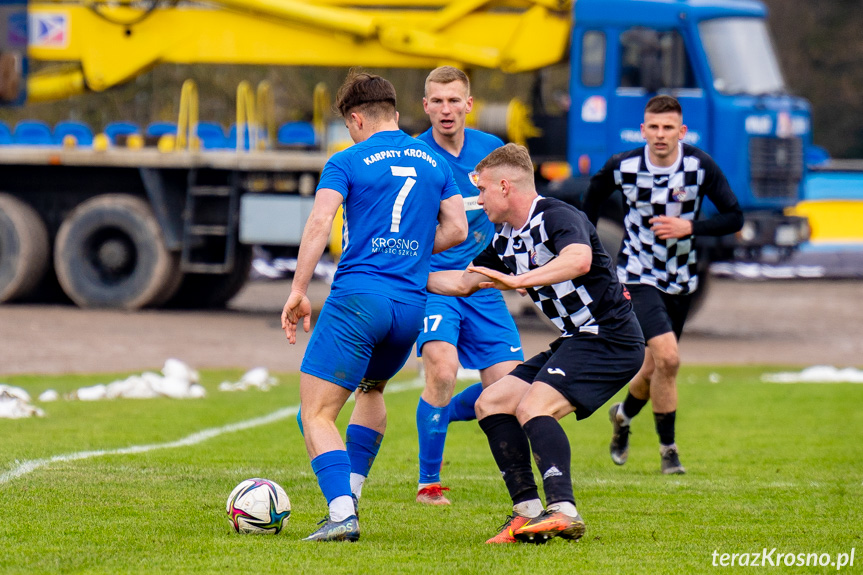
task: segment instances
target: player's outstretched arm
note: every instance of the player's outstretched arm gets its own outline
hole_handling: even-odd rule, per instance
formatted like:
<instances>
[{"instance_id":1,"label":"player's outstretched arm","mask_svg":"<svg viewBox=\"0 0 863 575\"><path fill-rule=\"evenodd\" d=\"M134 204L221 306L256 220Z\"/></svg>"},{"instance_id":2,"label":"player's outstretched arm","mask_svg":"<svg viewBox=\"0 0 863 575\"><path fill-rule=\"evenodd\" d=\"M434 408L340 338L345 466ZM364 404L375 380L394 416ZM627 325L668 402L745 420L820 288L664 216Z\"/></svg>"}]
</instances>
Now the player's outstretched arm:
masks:
<instances>
[{"instance_id":1,"label":"player's outstretched arm","mask_svg":"<svg viewBox=\"0 0 863 575\"><path fill-rule=\"evenodd\" d=\"M578 243L566 245L557 256L546 264L523 274L513 276L488 268L476 266L470 266L467 270L482 275L488 278L478 284L480 288L496 288L500 290L508 290L532 287L552 285L579 277L589 272L592 264L592 250L590 246Z\"/></svg>"},{"instance_id":2,"label":"player's outstretched arm","mask_svg":"<svg viewBox=\"0 0 863 575\"><path fill-rule=\"evenodd\" d=\"M427 290L432 293L443 295L458 296L463 297L471 294L480 289L480 283L487 278L483 275L467 271L449 270L445 271L433 272L429 274L427 285Z\"/></svg>"},{"instance_id":3,"label":"player's outstretched arm","mask_svg":"<svg viewBox=\"0 0 863 575\"><path fill-rule=\"evenodd\" d=\"M435 235L433 253L439 253L459 244L467 238L468 226L462 195L455 195L441 201L438 217L438 224Z\"/></svg>"}]
</instances>

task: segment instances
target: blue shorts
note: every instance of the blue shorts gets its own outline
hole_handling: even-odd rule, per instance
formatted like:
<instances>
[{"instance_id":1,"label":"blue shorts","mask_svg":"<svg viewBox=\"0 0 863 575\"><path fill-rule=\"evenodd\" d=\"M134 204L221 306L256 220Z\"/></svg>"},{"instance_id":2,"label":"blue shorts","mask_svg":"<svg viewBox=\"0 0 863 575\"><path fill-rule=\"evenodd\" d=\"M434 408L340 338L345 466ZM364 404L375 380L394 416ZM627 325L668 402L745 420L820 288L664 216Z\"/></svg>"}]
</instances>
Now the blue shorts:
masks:
<instances>
[{"instance_id":1,"label":"blue shorts","mask_svg":"<svg viewBox=\"0 0 863 575\"><path fill-rule=\"evenodd\" d=\"M424 307L394 301L384 296L373 294L361 293L328 297L316 323L301 365L302 372L334 383L354 392L362 380L385 381L394 376L405 364L422 326Z\"/></svg>"},{"instance_id":2,"label":"blue shorts","mask_svg":"<svg viewBox=\"0 0 863 575\"><path fill-rule=\"evenodd\" d=\"M417 354L421 357L422 346L428 341L442 341L450 343L457 348L459 360L462 366L469 369L484 369L501 362L513 360L521 362L524 358L517 328L500 291L493 289L479 291L468 297L457 297L429 294L425 309L422 331L417 341Z\"/></svg>"}]
</instances>

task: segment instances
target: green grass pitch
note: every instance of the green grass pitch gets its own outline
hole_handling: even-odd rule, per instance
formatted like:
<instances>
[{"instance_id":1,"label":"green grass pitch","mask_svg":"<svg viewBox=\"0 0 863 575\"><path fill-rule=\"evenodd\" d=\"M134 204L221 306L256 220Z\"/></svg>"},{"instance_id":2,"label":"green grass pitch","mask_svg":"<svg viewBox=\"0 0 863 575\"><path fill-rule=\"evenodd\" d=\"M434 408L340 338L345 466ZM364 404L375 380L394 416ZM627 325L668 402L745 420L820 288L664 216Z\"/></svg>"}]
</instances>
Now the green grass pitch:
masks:
<instances>
[{"instance_id":1,"label":"green grass pitch","mask_svg":"<svg viewBox=\"0 0 863 575\"><path fill-rule=\"evenodd\" d=\"M854 565L844 565L842 571L863 573L863 386L850 384L765 384L758 377L779 367L684 367L679 379L678 442L687 476L662 477L652 418L646 413L635 420L628 465L616 468L608 456L610 429L605 408L582 423L570 416L561 422L571 437L573 482L578 507L587 524L587 535L578 543L554 540L545 545L484 546L511 509L506 490L476 422L451 425L442 475L454 505L434 509L414 503L417 459L415 410L420 389L406 385L388 391L389 429L360 503L362 537L358 543L302 543L326 510L290 407L298 405L298 376L279 374L280 384L270 391L218 392L218 382L238 379L240 371L206 371L201 374L209 396L198 400L59 401L42 405L47 417L0 421L0 573L356 573L360 574L543 573L592 573L837 572L837 566L786 566L777 554L805 554L833 560L854 552ZM227 495L240 480L258 476L278 481L288 492L294 509L284 532L276 536L237 535L230 527L224 509ZM92 376L8 377L4 382L26 388L34 397L49 387L62 392L115 379L118 373ZM767 549L766 567L721 568L722 554L748 554L747 563ZM274 421L256 419L278 411ZM350 403L339 423L346 424Z\"/></svg>"}]
</instances>

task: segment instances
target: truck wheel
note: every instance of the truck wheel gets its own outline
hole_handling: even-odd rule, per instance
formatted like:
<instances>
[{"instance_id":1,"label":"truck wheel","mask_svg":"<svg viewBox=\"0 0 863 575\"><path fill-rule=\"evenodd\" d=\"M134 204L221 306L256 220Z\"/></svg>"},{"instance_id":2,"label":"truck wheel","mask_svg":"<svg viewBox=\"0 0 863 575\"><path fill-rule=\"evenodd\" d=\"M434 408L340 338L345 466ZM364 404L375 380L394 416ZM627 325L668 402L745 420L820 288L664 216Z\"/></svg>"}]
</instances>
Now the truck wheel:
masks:
<instances>
[{"instance_id":1,"label":"truck wheel","mask_svg":"<svg viewBox=\"0 0 863 575\"><path fill-rule=\"evenodd\" d=\"M189 273L185 275L179 289L174 297L166 304L170 307L189 309L204 309L221 308L242 289L248 278L253 259L251 246L239 245L237 250L234 269L230 272L225 274L209 274Z\"/></svg>"},{"instance_id":2,"label":"truck wheel","mask_svg":"<svg viewBox=\"0 0 863 575\"><path fill-rule=\"evenodd\" d=\"M0 302L6 302L25 297L33 291L42 279L48 267L49 257L49 239L45 223L32 207L11 195L0 193Z\"/></svg>"},{"instance_id":3,"label":"truck wheel","mask_svg":"<svg viewBox=\"0 0 863 575\"><path fill-rule=\"evenodd\" d=\"M67 216L60 227L55 243L54 263L58 279L65 293L77 304L82 307L137 309L151 304L164 293L176 270L176 258L165 246L161 229L148 204L140 198L121 194L107 194L89 199L78 206Z\"/></svg>"},{"instance_id":4,"label":"truck wheel","mask_svg":"<svg viewBox=\"0 0 863 575\"><path fill-rule=\"evenodd\" d=\"M171 270L161 292L147 305L154 308L163 307L177 293L181 286L185 275L180 270L180 258L179 254L172 254Z\"/></svg>"}]
</instances>

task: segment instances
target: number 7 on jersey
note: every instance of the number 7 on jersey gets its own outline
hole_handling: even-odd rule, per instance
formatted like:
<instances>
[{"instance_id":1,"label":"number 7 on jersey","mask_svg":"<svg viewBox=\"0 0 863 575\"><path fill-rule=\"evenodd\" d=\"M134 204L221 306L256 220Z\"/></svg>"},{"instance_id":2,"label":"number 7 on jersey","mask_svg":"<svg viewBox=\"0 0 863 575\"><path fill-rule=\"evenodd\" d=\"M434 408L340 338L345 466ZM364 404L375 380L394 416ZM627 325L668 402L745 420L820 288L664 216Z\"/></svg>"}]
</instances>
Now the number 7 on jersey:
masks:
<instances>
[{"instance_id":1,"label":"number 7 on jersey","mask_svg":"<svg viewBox=\"0 0 863 575\"><path fill-rule=\"evenodd\" d=\"M416 182L417 173L414 167L391 166L392 175L396 177L404 177L406 179L398 194L394 203L392 213L391 232L399 232L399 228L401 219L402 209L408 195Z\"/></svg>"}]
</instances>

